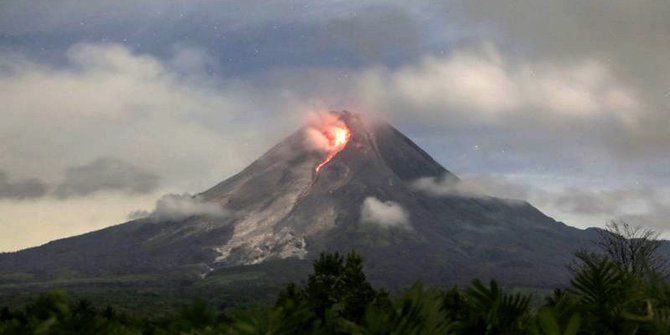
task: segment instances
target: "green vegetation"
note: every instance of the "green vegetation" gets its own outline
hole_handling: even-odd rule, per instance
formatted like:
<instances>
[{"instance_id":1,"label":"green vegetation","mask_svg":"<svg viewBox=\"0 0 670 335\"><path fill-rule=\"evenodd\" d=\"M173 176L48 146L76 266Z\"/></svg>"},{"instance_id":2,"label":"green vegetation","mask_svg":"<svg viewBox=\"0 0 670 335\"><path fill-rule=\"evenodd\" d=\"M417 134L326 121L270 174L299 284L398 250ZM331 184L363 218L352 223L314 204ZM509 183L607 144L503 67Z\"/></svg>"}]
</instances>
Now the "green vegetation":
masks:
<instances>
[{"instance_id":1,"label":"green vegetation","mask_svg":"<svg viewBox=\"0 0 670 335\"><path fill-rule=\"evenodd\" d=\"M486 283L476 280L462 290L456 287L446 290L427 288L418 283L405 291L394 294L372 287L364 275L362 258L354 252L346 254L323 254L313 263L313 271L303 286L291 284L282 289L273 306L218 311L202 300L196 300L174 315L152 319L118 312L110 308L98 308L86 300L71 299L62 291L53 291L18 309L0 308L0 334L517 334L550 335L605 334L670 334L670 287L665 280L665 264L657 255L658 244L653 233L625 225L612 224L599 241L600 252L578 252L573 266L574 275L568 288L557 289L537 308L532 307L530 295L519 292L513 293L504 289L495 281ZM238 281L248 278L220 276L216 281ZM249 272L249 279L263 274Z\"/></svg>"}]
</instances>

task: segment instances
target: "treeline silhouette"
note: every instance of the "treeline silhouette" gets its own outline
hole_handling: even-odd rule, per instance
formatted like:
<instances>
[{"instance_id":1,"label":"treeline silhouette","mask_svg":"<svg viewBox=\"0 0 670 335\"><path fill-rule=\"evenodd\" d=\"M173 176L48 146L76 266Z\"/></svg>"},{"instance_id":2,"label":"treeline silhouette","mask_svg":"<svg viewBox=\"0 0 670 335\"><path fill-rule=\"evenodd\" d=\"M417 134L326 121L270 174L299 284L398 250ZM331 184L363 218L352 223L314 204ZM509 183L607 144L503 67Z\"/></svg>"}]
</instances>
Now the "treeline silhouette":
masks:
<instances>
[{"instance_id":1,"label":"treeline silhouette","mask_svg":"<svg viewBox=\"0 0 670 335\"><path fill-rule=\"evenodd\" d=\"M274 306L218 312L201 300L195 301L172 317L158 320L117 313L112 308L98 309L86 300L72 301L63 291L54 291L37 298L31 303L18 310L0 308L0 334L515 334L560 335L595 334L670 334L670 285L666 284L666 264L658 255L659 242L652 231L614 223L601 234L597 250L578 252L572 265L573 277L568 287L555 290L540 306L531 307L531 295L506 291L493 280L486 284L476 280L462 290L456 287L446 290L423 287L419 282L403 292L392 294L383 289L375 289L366 279L361 256L354 252L343 255L337 253L323 254L313 263L314 270L303 285L290 284L280 292Z\"/></svg>"}]
</instances>

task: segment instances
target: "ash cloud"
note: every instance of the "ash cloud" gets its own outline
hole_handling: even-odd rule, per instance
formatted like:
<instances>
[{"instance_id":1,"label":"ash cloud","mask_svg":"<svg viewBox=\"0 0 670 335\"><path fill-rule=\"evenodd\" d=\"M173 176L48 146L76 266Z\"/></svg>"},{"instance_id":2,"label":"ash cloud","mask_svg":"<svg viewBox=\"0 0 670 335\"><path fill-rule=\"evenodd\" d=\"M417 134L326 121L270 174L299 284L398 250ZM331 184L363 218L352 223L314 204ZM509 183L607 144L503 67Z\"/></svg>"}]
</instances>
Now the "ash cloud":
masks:
<instances>
[{"instance_id":1,"label":"ash cloud","mask_svg":"<svg viewBox=\"0 0 670 335\"><path fill-rule=\"evenodd\" d=\"M411 229L409 217L409 213L398 203L391 201L382 201L374 197L367 197L363 203L361 211L361 222L366 223L373 223L385 228L398 227L407 229Z\"/></svg>"},{"instance_id":2,"label":"ash cloud","mask_svg":"<svg viewBox=\"0 0 670 335\"><path fill-rule=\"evenodd\" d=\"M115 191L130 194L146 194L155 190L158 186L159 176L121 160L113 158L99 158L88 164L80 166L68 168L65 172L65 179L62 184L58 185L53 192L56 197L64 198L84 196L101 191Z\"/></svg>"},{"instance_id":3,"label":"ash cloud","mask_svg":"<svg viewBox=\"0 0 670 335\"><path fill-rule=\"evenodd\" d=\"M36 178L23 179L14 181L10 180L6 172L0 170L0 199L15 199L19 200L37 198L44 196L48 190L48 185L44 182Z\"/></svg>"},{"instance_id":4,"label":"ash cloud","mask_svg":"<svg viewBox=\"0 0 670 335\"><path fill-rule=\"evenodd\" d=\"M130 220L142 218L148 218L157 221L179 220L194 216L206 216L216 218L222 218L228 216L229 212L217 203L203 201L200 197L184 193L185 194L168 194L161 197L156 203L154 210L150 212L140 210L132 212L127 216Z\"/></svg>"}]
</instances>

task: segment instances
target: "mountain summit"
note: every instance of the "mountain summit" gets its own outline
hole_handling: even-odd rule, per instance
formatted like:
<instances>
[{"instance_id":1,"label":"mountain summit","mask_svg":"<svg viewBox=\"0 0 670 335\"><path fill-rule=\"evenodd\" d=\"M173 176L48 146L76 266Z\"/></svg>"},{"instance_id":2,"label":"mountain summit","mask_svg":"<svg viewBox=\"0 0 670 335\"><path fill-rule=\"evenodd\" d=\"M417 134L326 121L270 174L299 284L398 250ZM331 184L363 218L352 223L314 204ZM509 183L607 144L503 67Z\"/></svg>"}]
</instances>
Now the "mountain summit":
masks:
<instances>
[{"instance_id":1,"label":"mountain summit","mask_svg":"<svg viewBox=\"0 0 670 335\"><path fill-rule=\"evenodd\" d=\"M363 254L372 280L391 286L405 285L419 279L429 283L447 284L473 279L494 277L507 284L530 286L549 286L565 284L568 277L566 267L575 249L586 246L594 235L592 230L579 230L555 221L525 202L454 192L429 192L416 185L419 180L433 180L442 187L459 184L459 179L391 125L384 122L363 120L359 115L344 111L325 113L283 140L242 171L190 200L208 208L214 206L222 211L197 211L184 216L162 216L157 214L87 234L51 242L42 246L0 256L0 282L10 274L20 273L37 282L65 278L89 278L161 273L199 274L202 278L212 271L270 265L285 260L296 260L292 264L306 263L321 252L357 250ZM293 271L285 266L272 268L274 272Z\"/></svg>"},{"instance_id":2,"label":"mountain summit","mask_svg":"<svg viewBox=\"0 0 670 335\"><path fill-rule=\"evenodd\" d=\"M366 123L357 115L347 112L330 112L301 129L281 142L240 173L201 194L204 201L217 202L234 213L234 231L230 240L217 249L221 253L216 262L228 264L253 264L274 258L303 257L310 251L317 252L325 247L330 235L342 229L351 230L360 226L362 206L367 198L390 204L403 203L416 210L415 216L429 215L417 203L408 187L413 180L428 176L436 177L453 176L416 145L388 124ZM338 129L343 140L332 146L327 142L336 142ZM334 243L343 246L343 240ZM406 228L411 228L411 223L407 222Z\"/></svg>"}]
</instances>

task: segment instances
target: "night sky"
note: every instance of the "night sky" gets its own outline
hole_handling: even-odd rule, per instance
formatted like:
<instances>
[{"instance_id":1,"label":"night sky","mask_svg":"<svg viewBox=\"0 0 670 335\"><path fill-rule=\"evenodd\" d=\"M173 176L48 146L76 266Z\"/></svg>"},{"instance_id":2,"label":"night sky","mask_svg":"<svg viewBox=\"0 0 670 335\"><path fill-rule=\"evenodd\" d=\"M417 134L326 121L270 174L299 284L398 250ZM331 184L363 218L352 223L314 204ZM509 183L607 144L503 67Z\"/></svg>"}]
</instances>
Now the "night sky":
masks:
<instances>
[{"instance_id":1,"label":"night sky","mask_svg":"<svg viewBox=\"0 0 670 335\"><path fill-rule=\"evenodd\" d=\"M670 2L649 0L377 1L129 1L3 0L0 4L0 226L0 251L10 251L124 222L138 211L150 211L163 194L197 193L234 174L301 125L310 112L343 109L385 118L473 188L492 195L527 200L558 220L577 227L600 226L615 218L670 233L670 19Z\"/></svg>"}]
</instances>

